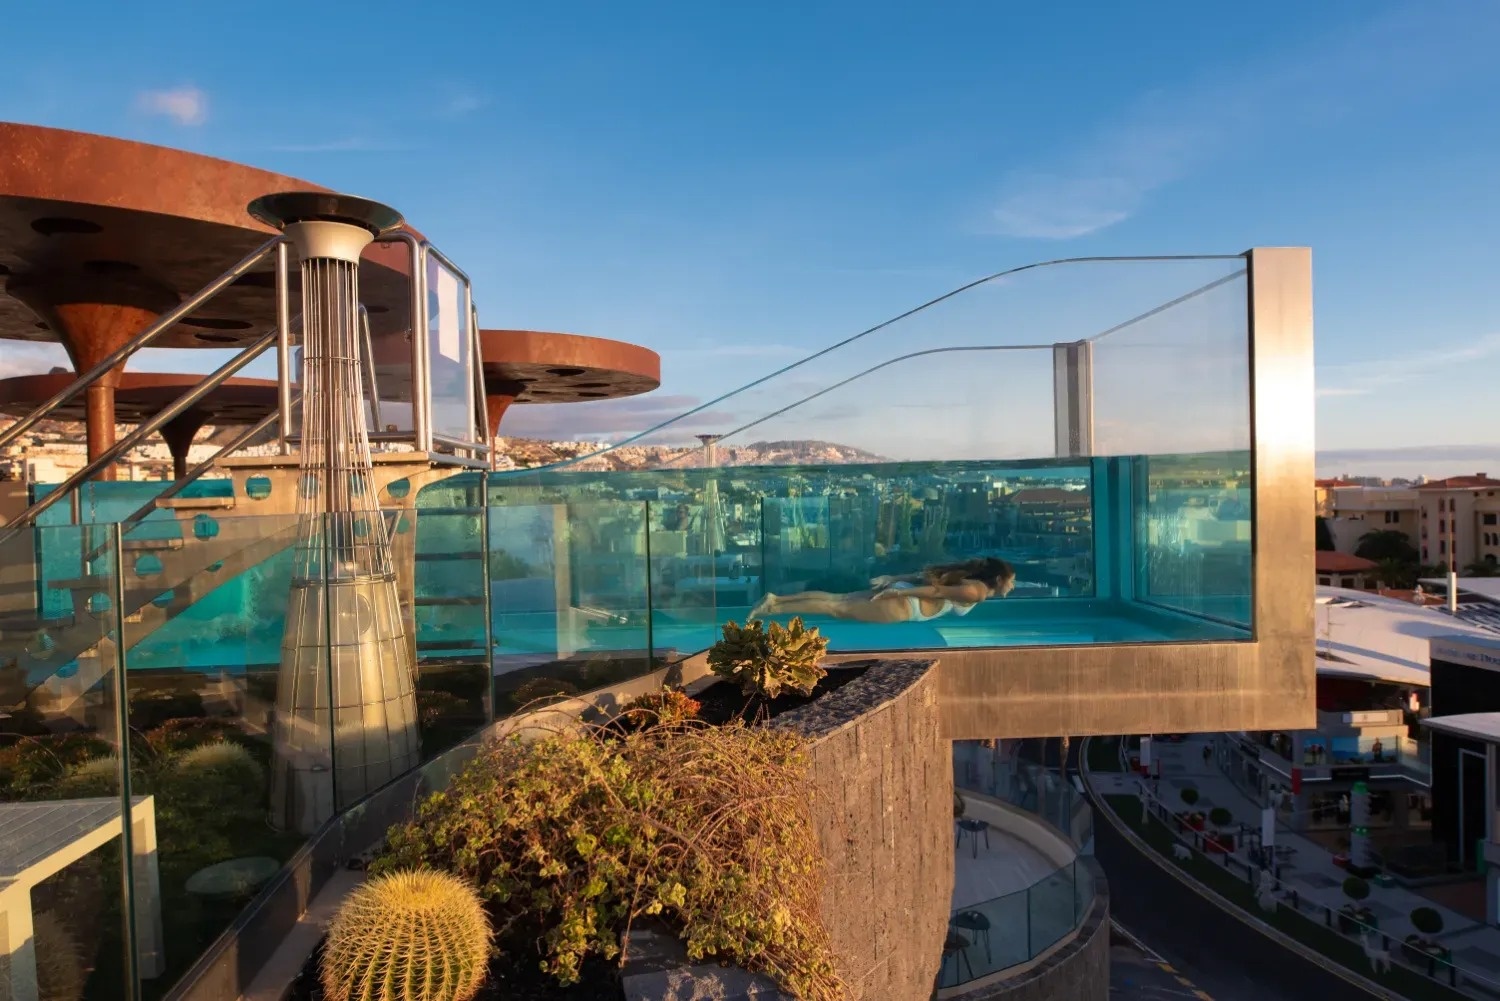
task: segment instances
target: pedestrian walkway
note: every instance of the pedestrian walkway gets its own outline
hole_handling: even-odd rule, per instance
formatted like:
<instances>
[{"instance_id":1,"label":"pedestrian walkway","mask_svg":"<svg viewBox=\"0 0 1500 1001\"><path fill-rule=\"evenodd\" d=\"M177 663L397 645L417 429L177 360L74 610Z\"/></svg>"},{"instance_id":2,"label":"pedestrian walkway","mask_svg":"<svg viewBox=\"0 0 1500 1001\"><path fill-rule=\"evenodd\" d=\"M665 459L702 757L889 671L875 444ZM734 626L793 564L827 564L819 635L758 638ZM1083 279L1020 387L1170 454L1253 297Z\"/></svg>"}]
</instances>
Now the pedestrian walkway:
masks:
<instances>
[{"instance_id":1,"label":"pedestrian walkway","mask_svg":"<svg viewBox=\"0 0 1500 1001\"><path fill-rule=\"evenodd\" d=\"M1191 737L1181 743L1152 743L1153 769L1160 762L1160 779L1147 779L1132 773L1091 772L1090 779L1099 795L1127 794L1138 798L1150 788L1165 807L1178 812L1187 808L1180 797L1183 789L1194 788L1200 796L1191 809L1205 813L1222 806L1234 816L1231 828L1243 824L1259 832L1262 808L1219 770L1213 756L1203 753L1212 736ZM1434 938L1450 950L1456 966L1500 984L1500 929L1476 922L1413 891L1399 886L1383 887L1372 883L1370 896L1362 903L1377 916L1380 931L1398 943L1415 930L1408 917L1415 908L1428 907L1442 914L1444 930ZM1280 878L1284 888L1295 890L1301 899L1336 910L1349 901L1341 890L1348 873L1333 862L1333 855L1323 845L1279 826L1275 842L1287 858L1281 863ZM1249 865L1249 855L1236 845L1235 857Z\"/></svg>"}]
</instances>

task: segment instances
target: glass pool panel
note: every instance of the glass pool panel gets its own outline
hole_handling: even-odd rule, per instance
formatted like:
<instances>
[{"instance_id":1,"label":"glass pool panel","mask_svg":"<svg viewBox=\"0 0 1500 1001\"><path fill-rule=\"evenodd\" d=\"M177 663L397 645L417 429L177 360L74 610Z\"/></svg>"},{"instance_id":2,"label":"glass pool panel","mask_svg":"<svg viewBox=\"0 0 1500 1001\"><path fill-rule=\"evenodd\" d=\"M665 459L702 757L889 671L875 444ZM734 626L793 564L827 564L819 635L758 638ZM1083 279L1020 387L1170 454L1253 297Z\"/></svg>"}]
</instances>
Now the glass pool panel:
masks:
<instances>
[{"instance_id":1,"label":"glass pool panel","mask_svg":"<svg viewBox=\"0 0 1500 1001\"><path fill-rule=\"evenodd\" d=\"M297 516L228 516L213 518L211 529L195 515L186 513L177 539L164 539L143 525L124 535L127 613L123 657L133 733L133 764L156 799L157 865L161 882L166 977L141 981L145 998L160 997L234 919L305 841L304 834L272 827L273 730L280 684L281 643L292 586L293 552L301 531ZM320 732L304 743L310 766L328 775L333 765L330 718L314 725ZM328 706L327 674L310 679ZM331 787L324 807L333 805Z\"/></svg>"}]
</instances>

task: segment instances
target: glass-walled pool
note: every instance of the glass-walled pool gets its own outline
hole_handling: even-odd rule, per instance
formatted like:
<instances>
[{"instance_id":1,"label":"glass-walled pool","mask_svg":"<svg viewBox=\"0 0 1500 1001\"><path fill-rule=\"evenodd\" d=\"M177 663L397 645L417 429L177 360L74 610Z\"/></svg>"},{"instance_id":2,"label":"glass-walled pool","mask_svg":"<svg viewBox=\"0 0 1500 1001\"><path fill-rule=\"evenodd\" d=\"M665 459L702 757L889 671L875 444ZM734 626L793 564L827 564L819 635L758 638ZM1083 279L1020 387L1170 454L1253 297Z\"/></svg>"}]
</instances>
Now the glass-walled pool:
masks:
<instances>
[{"instance_id":1,"label":"glass-walled pool","mask_svg":"<svg viewBox=\"0 0 1500 1001\"><path fill-rule=\"evenodd\" d=\"M642 432L604 404L563 405L572 434L615 442L545 468L488 472L455 469L419 490L403 479L381 487L412 670L410 695L422 762L537 698L600 690L705 650L728 621L801 615L843 652L1251 641L1254 636L1254 486L1250 424L1250 341L1244 256L1063 262L996 275L864 331ZM39 802L100 801L91 853L33 888L38 940L56 936L55 917L83 912L97 917L76 944L90 997L135 976L145 998L161 997L306 839L271 826L276 724L287 695L279 669L293 584L293 548L309 528L298 516L259 514L298 487L292 467L243 480L201 480L170 510L154 510L155 483L95 483L48 511L38 526L0 533L0 811L24 812ZM338 736L370 723L331 689L310 773L331 773L337 811L359 798L337 784L354 769ZM1003 563L1006 595L969 601L921 587L992 580ZM160 883L133 899L119 875L126 858ZM404 475L431 476L425 459Z\"/></svg>"}]
</instances>

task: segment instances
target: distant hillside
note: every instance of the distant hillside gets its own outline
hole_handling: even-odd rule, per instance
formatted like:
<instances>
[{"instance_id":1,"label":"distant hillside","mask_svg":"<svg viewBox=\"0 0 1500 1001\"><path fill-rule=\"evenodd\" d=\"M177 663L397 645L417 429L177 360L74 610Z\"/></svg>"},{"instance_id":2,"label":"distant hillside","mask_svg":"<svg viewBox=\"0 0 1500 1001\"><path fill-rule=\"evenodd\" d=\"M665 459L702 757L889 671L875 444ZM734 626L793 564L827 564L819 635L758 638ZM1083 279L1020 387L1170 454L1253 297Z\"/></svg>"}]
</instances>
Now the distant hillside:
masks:
<instances>
[{"instance_id":1,"label":"distant hillside","mask_svg":"<svg viewBox=\"0 0 1500 1001\"><path fill-rule=\"evenodd\" d=\"M600 447L597 443L573 442L552 442L523 438L504 438L501 451L519 466L536 466L574 460L573 467L583 470L625 470L659 468L697 468L703 464L702 446L675 446L629 445L594 454ZM717 461L720 466L825 465L879 463L890 460L864 450L831 442L810 440L796 441L757 442L741 445L718 445Z\"/></svg>"}]
</instances>

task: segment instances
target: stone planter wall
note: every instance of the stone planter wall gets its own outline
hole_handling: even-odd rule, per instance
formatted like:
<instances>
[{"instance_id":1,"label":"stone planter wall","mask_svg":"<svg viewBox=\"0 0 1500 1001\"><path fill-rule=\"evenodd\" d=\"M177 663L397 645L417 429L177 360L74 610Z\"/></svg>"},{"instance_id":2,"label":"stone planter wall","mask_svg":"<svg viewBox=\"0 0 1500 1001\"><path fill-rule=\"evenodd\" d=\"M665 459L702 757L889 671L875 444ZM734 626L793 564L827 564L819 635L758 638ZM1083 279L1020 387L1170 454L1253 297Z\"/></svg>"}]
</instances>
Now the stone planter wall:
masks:
<instances>
[{"instance_id":1,"label":"stone planter wall","mask_svg":"<svg viewBox=\"0 0 1500 1001\"><path fill-rule=\"evenodd\" d=\"M850 1001L927 1001L932 995L949 918L953 880L952 770L950 742L940 736L936 660L873 660L844 666L869 666L864 676L804 708L776 718L771 725L798 730L812 741L810 749L814 820L828 869L822 908L842 973L852 988ZM765 998L766 980L708 966L675 966L661 962L659 952L654 961L626 971L626 996L633 1001L692 997Z\"/></svg>"}]
</instances>

